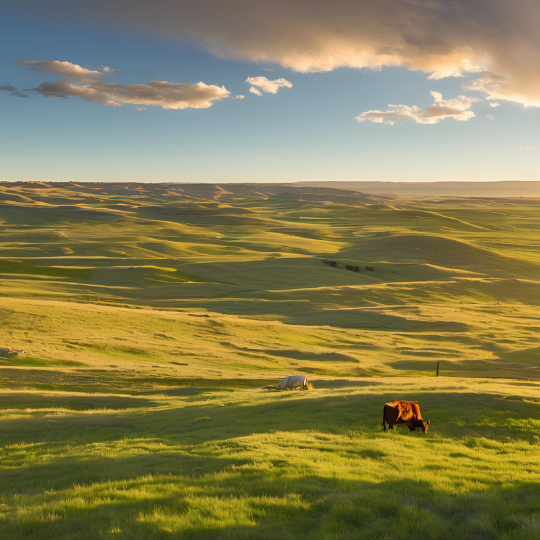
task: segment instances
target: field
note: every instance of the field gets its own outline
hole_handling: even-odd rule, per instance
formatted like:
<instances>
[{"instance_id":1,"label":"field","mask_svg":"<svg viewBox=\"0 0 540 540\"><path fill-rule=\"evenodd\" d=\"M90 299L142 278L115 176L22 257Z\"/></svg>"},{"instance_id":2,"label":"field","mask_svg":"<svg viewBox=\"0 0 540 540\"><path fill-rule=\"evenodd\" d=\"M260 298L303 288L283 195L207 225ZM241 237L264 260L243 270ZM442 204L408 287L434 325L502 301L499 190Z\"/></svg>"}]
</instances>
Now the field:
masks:
<instances>
[{"instance_id":1,"label":"field","mask_svg":"<svg viewBox=\"0 0 540 540\"><path fill-rule=\"evenodd\" d=\"M540 537L540 199L408 198L323 188L262 185L2 183L0 193L0 538L240 538L535 539ZM418 399L425 418L431 421L428 434L381 431L382 404L395 399ZM309 391L279 392L274 388L283 376L306 373L312 387Z\"/></svg>"}]
</instances>

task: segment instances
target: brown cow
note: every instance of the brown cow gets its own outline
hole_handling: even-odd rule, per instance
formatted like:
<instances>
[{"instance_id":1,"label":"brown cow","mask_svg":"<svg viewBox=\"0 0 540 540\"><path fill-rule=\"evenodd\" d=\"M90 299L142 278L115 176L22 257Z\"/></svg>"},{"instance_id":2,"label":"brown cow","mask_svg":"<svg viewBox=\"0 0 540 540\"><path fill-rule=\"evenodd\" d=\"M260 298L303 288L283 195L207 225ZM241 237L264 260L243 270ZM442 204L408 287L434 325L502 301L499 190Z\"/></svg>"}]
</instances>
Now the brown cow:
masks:
<instances>
[{"instance_id":1,"label":"brown cow","mask_svg":"<svg viewBox=\"0 0 540 540\"><path fill-rule=\"evenodd\" d=\"M422 418L419 406L417 401L404 401L399 400L384 404L382 423L384 430L386 431L385 421L389 424L389 429L393 429L393 425L406 424L410 432L415 430L419 426L425 434L431 421Z\"/></svg>"}]
</instances>

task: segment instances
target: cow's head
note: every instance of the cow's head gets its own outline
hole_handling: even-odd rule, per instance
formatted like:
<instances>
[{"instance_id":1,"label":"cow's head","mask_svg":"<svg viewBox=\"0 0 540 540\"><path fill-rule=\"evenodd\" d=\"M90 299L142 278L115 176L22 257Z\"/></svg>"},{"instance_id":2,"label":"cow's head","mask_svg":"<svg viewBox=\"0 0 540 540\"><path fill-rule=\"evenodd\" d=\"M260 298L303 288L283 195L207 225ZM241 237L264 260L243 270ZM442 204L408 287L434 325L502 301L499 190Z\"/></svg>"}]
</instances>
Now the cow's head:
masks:
<instances>
[{"instance_id":1,"label":"cow's head","mask_svg":"<svg viewBox=\"0 0 540 540\"><path fill-rule=\"evenodd\" d=\"M428 419L427 421L422 419L420 428L421 427L424 434L426 434L428 427L428 426L430 423L430 421Z\"/></svg>"}]
</instances>

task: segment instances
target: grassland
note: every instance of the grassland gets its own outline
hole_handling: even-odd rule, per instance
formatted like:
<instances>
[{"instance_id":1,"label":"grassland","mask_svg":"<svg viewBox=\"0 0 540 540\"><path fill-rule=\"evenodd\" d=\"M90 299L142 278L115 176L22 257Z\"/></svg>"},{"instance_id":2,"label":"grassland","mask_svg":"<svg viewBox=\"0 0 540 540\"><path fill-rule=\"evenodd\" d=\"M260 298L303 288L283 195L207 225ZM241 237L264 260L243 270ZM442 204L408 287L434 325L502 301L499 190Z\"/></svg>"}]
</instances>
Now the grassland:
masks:
<instances>
[{"instance_id":1,"label":"grassland","mask_svg":"<svg viewBox=\"0 0 540 540\"><path fill-rule=\"evenodd\" d=\"M424 538L531 539L540 537L540 313L540 199L414 199L367 195L332 189L251 185L28 184L0 184L0 538ZM384 401L416 398L431 423L428 434L382 433L380 419ZM278 392L272 389L282 376L305 372L314 386L310 392ZM443 376L433 377L437 360ZM360 272L347 271L345 265L359 266ZM335 269L321 259L337 260Z\"/></svg>"}]
</instances>

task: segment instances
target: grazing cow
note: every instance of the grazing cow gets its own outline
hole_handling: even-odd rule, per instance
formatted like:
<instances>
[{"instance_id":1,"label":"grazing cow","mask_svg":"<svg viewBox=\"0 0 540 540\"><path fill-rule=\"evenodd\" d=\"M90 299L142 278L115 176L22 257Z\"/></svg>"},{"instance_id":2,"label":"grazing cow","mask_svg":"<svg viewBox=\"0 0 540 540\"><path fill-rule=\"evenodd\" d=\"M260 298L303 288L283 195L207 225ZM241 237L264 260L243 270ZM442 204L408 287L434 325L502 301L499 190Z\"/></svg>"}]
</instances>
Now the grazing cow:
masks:
<instances>
[{"instance_id":1,"label":"grazing cow","mask_svg":"<svg viewBox=\"0 0 540 540\"><path fill-rule=\"evenodd\" d=\"M284 378L278 385L278 389L282 390L285 389L292 389L296 388L301 387L301 390L308 389L307 382L307 377L303 375L295 375L289 376Z\"/></svg>"},{"instance_id":2,"label":"grazing cow","mask_svg":"<svg viewBox=\"0 0 540 540\"><path fill-rule=\"evenodd\" d=\"M417 401L395 401L384 404L382 423L385 432L386 428L385 422L389 424L389 429L393 429L393 425L406 424L410 431L414 431L419 426L425 434L431 421L422 419L422 417L419 406Z\"/></svg>"}]
</instances>

